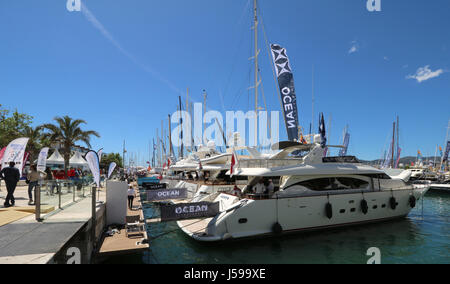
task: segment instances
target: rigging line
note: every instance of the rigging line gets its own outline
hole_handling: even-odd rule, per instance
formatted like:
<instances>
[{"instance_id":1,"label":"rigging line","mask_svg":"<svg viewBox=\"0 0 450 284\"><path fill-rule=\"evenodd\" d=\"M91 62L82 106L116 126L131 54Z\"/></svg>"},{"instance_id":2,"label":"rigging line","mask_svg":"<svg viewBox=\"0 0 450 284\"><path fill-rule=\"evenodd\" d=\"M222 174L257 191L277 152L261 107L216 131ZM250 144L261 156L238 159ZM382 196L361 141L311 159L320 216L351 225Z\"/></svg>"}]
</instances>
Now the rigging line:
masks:
<instances>
[{"instance_id":1,"label":"rigging line","mask_svg":"<svg viewBox=\"0 0 450 284\"><path fill-rule=\"evenodd\" d=\"M266 102L266 98L265 97L263 84L262 77L260 69L259 70L258 72L261 83L261 88L263 100L265 108L266 113L268 110Z\"/></svg>"},{"instance_id":2,"label":"rigging line","mask_svg":"<svg viewBox=\"0 0 450 284\"><path fill-rule=\"evenodd\" d=\"M226 84L224 94L226 95L228 91L232 76L234 73L236 65L237 60L237 56L238 53L241 48L243 41L245 33L245 29L241 29L241 34L240 38L239 43L236 50L234 54L235 54L234 58L236 59L235 61L233 61L232 69ZM248 0L248 1L242 12L241 16L238 22L239 25L241 23L244 16L245 12L249 6L250 0ZM222 106L224 109L225 112L225 109L223 105Z\"/></svg>"},{"instance_id":3,"label":"rigging line","mask_svg":"<svg viewBox=\"0 0 450 284\"><path fill-rule=\"evenodd\" d=\"M286 124L285 110L284 112L284 110L282 102L281 95L280 91L277 85L277 78L274 64L273 64L270 46L263 19L262 11L263 10L259 9L257 10L260 11L260 18L263 31L263 33L267 49L267 52L273 75L275 85L275 89L279 99L280 104L280 108L282 109L283 114L283 118Z\"/></svg>"},{"instance_id":4,"label":"rigging line","mask_svg":"<svg viewBox=\"0 0 450 284\"><path fill-rule=\"evenodd\" d=\"M102 35L105 38L121 53L131 61L145 71L168 87L174 92L178 94L183 94L175 85L156 70L150 66L143 63L127 50L123 47L119 41L115 39L112 35L87 7L84 2L81 5L81 12L85 17Z\"/></svg>"},{"instance_id":5,"label":"rigging line","mask_svg":"<svg viewBox=\"0 0 450 284\"><path fill-rule=\"evenodd\" d=\"M241 86L240 91L238 89L238 93L236 94L234 99L233 102L230 107L232 107L239 102L240 99L245 90L246 89L242 86L245 86L247 83L245 79L243 83ZM251 69L249 69L248 74L249 78L251 74Z\"/></svg>"}]
</instances>

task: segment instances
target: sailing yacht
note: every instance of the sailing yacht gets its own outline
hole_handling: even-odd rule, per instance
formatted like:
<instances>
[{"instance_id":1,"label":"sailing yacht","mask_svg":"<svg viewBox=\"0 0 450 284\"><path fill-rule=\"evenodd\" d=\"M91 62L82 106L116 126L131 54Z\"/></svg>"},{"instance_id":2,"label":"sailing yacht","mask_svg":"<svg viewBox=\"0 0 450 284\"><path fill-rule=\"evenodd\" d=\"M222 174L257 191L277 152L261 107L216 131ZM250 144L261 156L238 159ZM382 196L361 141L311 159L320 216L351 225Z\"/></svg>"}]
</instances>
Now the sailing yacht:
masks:
<instances>
[{"instance_id":1,"label":"sailing yacht","mask_svg":"<svg viewBox=\"0 0 450 284\"><path fill-rule=\"evenodd\" d=\"M406 182L412 172L406 170L397 176L390 176L384 171L360 163L357 158L352 156L336 157L325 157L323 146L317 140L313 143L306 145L301 144L284 148L279 156L286 156L296 151L306 151L307 155L294 159L266 160L267 163L247 161L237 171L236 176L247 179L247 184L243 189L243 196L240 197L225 193L218 193L209 196L209 201L220 203L220 213L214 218L178 221L179 227L189 236L197 241L212 242L297 232L332 228L391 220L405 217L429 189L429 185L417 185ZM268 195L255 194L251 189L262 180L273 180L275 193Z\"/></svg>"}]
</instances>

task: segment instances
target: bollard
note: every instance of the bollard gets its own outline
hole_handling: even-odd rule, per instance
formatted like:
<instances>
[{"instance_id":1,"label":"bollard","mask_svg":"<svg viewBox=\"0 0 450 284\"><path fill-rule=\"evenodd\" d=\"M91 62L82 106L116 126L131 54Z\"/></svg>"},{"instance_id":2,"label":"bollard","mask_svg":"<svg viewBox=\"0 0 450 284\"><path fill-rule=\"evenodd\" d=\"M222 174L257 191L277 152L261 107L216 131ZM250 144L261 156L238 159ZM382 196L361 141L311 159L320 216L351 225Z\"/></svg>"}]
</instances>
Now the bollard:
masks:
<instances>
[{"instance_id":1,"label":"bollard","mask_svg":"<svg viewBox=\"0 0 450 284\"><path fill-rule=\"evenodd\" d=\"M37 222L42 222L42 220L40 216L41 214L41 187L40 185L36 185L35 188L35 218Z\"/></svg>"},{"instance_id":2,"label":"bollard","mask_svg":"<svg viewBox=\"0 0 450 284\"><path fill-rule=\"evenodd\" d=\"M62 187L62 185L61 184L57 182L58 198L58 205L59 209L62 209L61 204Z\"/></svg>"},{"instance_id":3,"label":"bollard","mask_svg":"<svg viewBox=\"0 0 450 284\"><path fill-rule=\"evenodd\" d=\"M96 235L96 202L97 204L96 195L96 190L97 190L96 186L93 186L92 189L92 220L91 237L92 241L95 245Z\"/></svg>"}]
</instances>

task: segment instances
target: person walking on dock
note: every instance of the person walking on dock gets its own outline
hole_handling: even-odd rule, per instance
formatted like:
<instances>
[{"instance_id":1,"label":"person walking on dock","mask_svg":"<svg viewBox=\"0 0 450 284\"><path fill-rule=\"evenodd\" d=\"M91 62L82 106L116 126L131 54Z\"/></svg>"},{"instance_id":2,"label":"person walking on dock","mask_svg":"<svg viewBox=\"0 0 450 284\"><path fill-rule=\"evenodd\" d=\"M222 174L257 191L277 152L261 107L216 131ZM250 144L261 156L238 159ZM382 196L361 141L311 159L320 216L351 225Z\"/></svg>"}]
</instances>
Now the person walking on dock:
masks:
<instances>
[{"instance_id":1,"label":"person walking on dock","mask_svg":"<svg viewBox=\"0 0 450 284\"><path fill-rule=\"evenodd\" d=\"M133 201L135 197L135 191L132 185L130 183L128 191L128 206L130 210L133 210Z\"/></svg>"},{"instance_id":2,"label":"person walking on dock","mask_svg":"<svg viewBox=\"0 0 450 284\"><path fill-rule=\"evenodd\" d=\"M30 173L27 175L27 179L29 182L28 189L29 201L28 205L33 205L33 191L36 187L41 179L41 173L44 175L46 175L47 174L38 171L36 165L31 165L30 169L31 169Z\"/></svg>"},{"instance_id":3,"label":"person walking on dock","mask_svg":"<svg viewBox=\"0 0 450 284\"><path fill-rule=\"evenodd\" d=\"M10 207L15 205L14 192L16 188L17 184L20 179L20 174L19 169L15 168L15 164L14 162L10 162L8 167L2 169L0 173L0 177L5 180L7 190L7 194L4 205L5 208Z\"/></svg>"}]
</instances>

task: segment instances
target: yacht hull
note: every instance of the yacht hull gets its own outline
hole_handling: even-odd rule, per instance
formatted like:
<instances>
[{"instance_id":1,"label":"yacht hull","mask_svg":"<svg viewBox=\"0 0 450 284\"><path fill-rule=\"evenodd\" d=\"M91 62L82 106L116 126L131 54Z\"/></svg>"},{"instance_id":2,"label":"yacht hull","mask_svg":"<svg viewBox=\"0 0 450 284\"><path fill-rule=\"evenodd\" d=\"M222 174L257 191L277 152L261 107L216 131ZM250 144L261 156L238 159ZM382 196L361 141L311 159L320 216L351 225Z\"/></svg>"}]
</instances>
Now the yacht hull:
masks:
<instances>
[{"instance_id":1,"label":"yacht hull","mask_svg":"<svg viewBox=\"0 0 450 284\"><path fill-rule=\"evenodd\" d=\"M211 242L274 235L307 231L320 230L392 220L407 216L412 209L411 196L415 196L415 201L419 200L428 189L427 187L422 189L385 191L372 191L368 192L325 196L310 196L278 199L258 200L250 200L238 201L242 204L235 209L224 207L221 214L212 219L202 228L191 229L187 226L179 226L183 231L195 240L206 242ZM362 200L367 201L368 211L364 214L361 205ZM331 203L331 217L326 210L326 203ZM396 209L391 208L391 197L395 198ZM220 201L225 197L222 193L215 201ZM281 226L281 230L274 229L277 223Z\"/></svg>"}]
</instances>

